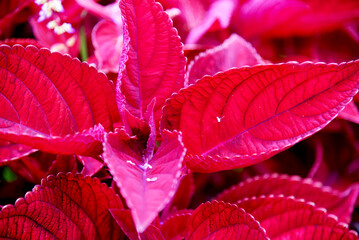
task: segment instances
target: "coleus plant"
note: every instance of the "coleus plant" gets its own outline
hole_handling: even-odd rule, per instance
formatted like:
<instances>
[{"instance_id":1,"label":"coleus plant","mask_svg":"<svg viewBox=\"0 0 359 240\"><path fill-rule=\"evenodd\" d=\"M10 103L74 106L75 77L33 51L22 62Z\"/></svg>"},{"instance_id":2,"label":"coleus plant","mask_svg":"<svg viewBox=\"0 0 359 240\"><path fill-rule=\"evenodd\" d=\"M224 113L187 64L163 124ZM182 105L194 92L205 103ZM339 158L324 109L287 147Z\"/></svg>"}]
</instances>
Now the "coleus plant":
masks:
<instances>
[{"instance_id":1,"label":"coleus plant","mask_svg":"<svg viewBox=\"0 0 359 240\"><path fill-rule=\"evenodd\" d=\"M126 237L133 239L357 239L357 234L347 228L359 193L359 187L355 184L341 192L314 181L294 176L271 174L248 179L194 209L186 209L193 192L192 172L214 172L251 166L271 157L324 128L347 106L355 107L349 104L359 89L359 60L335 64L306 62L302 63L292 62L272 64L262 59L253 47L238 35L232 35L223 45L199 55L185 72L186 62L181 41L167 13L153 0L121 0L120 6L123 23L123 40L117 80L115 84L95 68L75 58L44 48L39 48L20 41L0 45L0 107L0 165L9 165L21 159L23 164L33 158L40 162L53 160L46 178L23 198L19 198L14 205L3 206L0 213L0 237L16 239L38 238L43 239L122 239ZM102 168L106 170L103 179L114 179L109 187L92 176ZM82 173L77 173L77 160L83 163Z\"/></svg>"}]
</instances>

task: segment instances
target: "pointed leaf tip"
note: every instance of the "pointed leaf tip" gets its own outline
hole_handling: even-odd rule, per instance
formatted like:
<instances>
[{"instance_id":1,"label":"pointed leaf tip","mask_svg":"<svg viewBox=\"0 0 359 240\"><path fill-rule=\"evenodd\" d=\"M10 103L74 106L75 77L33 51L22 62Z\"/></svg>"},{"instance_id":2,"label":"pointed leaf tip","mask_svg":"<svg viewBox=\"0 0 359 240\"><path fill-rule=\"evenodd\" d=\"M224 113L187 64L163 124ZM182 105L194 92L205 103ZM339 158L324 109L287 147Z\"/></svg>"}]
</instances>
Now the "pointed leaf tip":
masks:
<instances>
[{"instance_id":1,"label":"pointed leaf tip","mask_svg":"<svg viewBox=\"0 0 359 240\"><path fill-rule=\"evenodd\" d=\"M130 209L138 232L141 233L147 228L158 214L172 198L177 188L178 182L181 172L183 159L186 151L181 141L181 135L177 132L164 131L161 144L153 156L149 158L144 154L144 150L139 147L135 139L130 137L122 130L115 133L110 133L106 135L106 139L104 145L104 160L120 189L121 193Z\"/></svg>"},{"instance_id":2,"label":"pointed leaf tip","mask_svg":"<svg viewBox=\"0 0 359 240\"><path fill-rule=\"evenodd\" d=\"M323 128L339 113L358 91L359 61L337 64L330 64L306 62L301 64L291 62L282 64L260 65L229 70L211 77L205 77L196 83L174 95L167 101L163 111L162 128L172 130L176 129L183 133L183 141L188 150L188 156L186 160L187 167L194 171L209 172L248 166L263 160L289 147Z\"/></svg>"}]
</instances>

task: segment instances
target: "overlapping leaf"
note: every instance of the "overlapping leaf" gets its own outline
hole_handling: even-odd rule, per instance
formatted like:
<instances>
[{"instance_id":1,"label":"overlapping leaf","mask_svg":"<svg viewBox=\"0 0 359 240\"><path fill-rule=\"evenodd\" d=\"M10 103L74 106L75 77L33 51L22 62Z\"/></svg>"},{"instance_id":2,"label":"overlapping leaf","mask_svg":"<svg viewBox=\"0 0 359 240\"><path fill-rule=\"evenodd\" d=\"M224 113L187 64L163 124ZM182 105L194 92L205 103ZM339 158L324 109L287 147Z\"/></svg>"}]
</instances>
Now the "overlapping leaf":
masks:
<instances>
[{"instance_id":1,"label":"overlapping leaf","mask_svg":"<svg viewBox=\"0 0 359 240\"><path fill-rule=\"evenodd\" d=\"M116 209L111 209L110 211L112 215L118 224L130 240L139 240L143 239L148 240L165 240L161 232L157 227L152 224L142 233L138 233L132 217L131 215L131 211L126 209L122 210Z\"/></svg>"},{"instance_id":2,"label":"overlapping leaf","mask_svg":"<svg viewBox=\"0 0 359 240\"><path fill-rule=\"evenodd\" d=\"M105 185L100 183L98 179L93 179L79 175L66 174L60 174L56 177L51 175L42 181L42 184L35 187L32 192L27 193L25 198L18 199L14 205L8 205L2 208L0 215L0 238L23 239L95 239L121 239L123 235L109 211L110 208L121 209L122 205L120 198L109 188Z\"/></svg>"},{"instance_id":3,"label":"overlapping leaf","mask_svg":"<svg viewBox=\"0 0 359 240\"><path fill-rule=\"evenodd\" d=\"M252 47L250 43L246 41L237 34L232 34L230 38L229 38L222 44L205 52L198 55L197 56L194 61L192 61L188 67L187 76L189 84L195 83L195 81L202 78L203 76L208 75L212 76L217 73L223 71L227 70L234 67L241 67L247 65L252 66L260 63L264 63L264 61L254 48Z\"/></svg>"},{"instance_id":4,"label":"overlapping leaf","mask_svg":"<svg viewBox=\"0 0 359 240\"><path fill-rule=\"evenodd\" d=\"M155 115L156 122L160 119L161 109L165 101L173 92L177 91L184 86L184 75L185 59L183 53L183 48L176 30L172 27L172 23L168 16L163 10L160 4L152 0L123 0L120 5L122 13L124 17L124 23L128 28L130 40L130 46L126 68L121 77L121 92L125 97L127 109L136 117L142 118L146 110L147 106L153 98L156 98Z\"/></svg>"},{"instance_id":5,"label":"overlapping leaf","mask_svg":"<svg viewBox=\"0 0 359 240\"><path fill-rule=\"evenodd\" d=\"M328 212L337 216L341 222L349 223L359 192L359 186L355 185L343 192L336 191L329 187L323 185L319 182L315 182L311 179L302 179L297 176L293 176L273 174L271 175L264 175L249 179L225 191L216 198L216 200L234 203L245 198L259 197L263 195L267 196L270 195L277 195L281 194L285 196L293 196L299 199L304 199L309 202L314 202L316 206L325 208Z\"/></svg>"},{"instance_id":6,"label":"overlapping leaf","mask_svg":"<svg viewBox=\"0 0 359 240\"><path fill-rule=\"evenodd\" d=\"M116 104L115 93L112 83L102 74L98 73L96 69L60 53L52 53L48 50L44 49L39 50L31 46L25 48L18 45L11 47L2 44L0 48L0 103L2 107L0 111L0 138L16 143L27 145L36 149L54 153L91 155L101 152L102 148L100 143L103 139L103 129L111 130L114 122L119 121L119 116Z\"/></svg>"},{"instance_id":7,"label":"overlapping leaf","mask_svg":"<svg viewBox=\"0 0 359 240\"><path fill-rule=\"evenodd\" d=\"M0 141L0 165L4 165L8 163L9 161L17 159L30 154L38 150L32 148L25 145L12 143L7 141L1 140Z\"/></svg>"},{"instance_id":8,"label":"overlapping leaf","mask_svg":"<svg viewBox=\"0 0 359 240\"><path fill-rule=\"evenodd\" d=\"M181 135L176 132L163 131L163 139L160 146L153 156L154 144L148 143L146 149L139 145L134 137L130 137L122 130L117 132L107 134L104 146L104 159L109 168L111 173L120 189L122 195L126 200L127 205L131 208L132 215L138 232L142 233L150 224L169 201L174 194L177 188L178 179L181 173L182 162L185 154L185 149L181 141ZM152 148L151 145L153 145L152 151L148 151Z\"/></svg>"},{"instance_id":9,"label":"overlapping leaf","mask_svg":"<svg viewBox=\"0 0 359 240\"><path fill-rule=\"evenodd\" d=\"M189 231L188 240L201 239L242 239L244 240L249 239L253 240L268 239L264 230L252 216L236 206L228 203L214 201L212 202L208 202L199 206L192 214L192 215L188 221Z\"/></svg>"},{"instance_id":10,"label":"overlapping leaf","mask_svg":"<svg viewBox=\"0 0 359 240\"><path fill-rule=\"evenodd\" d=\"M166 103L162 124L163 128L172 130L176 129L183 133L183 141L188 150L189 155L186 161L187 166L194 171L208 172L241 167L251 165L269 157L283 150L318 131L328 124L344 107L357 92L359 72L359 61L339 64L330 64L305 62L301 64L293 63L288 63L273 65L261 65L229 70L211 77L205 77L193 85L172 96Z\"/></svg>"},{"instance_id":11,"label":"overlapping leaf","mask_svg":"<svg viewBox=\"0 0 359 240\"><path fill-rule=\"evenodd\" d=\"M192 212L192 210L184 210L174 214L168 218L160 225L160 229L163 235L166 240L177 240L185 238L185 240L188 233L188 221L191 216Z\"/></svg>"},{"instance_id":12,"label":"overlapping leaf","mask_svg":"<svg viewBox=\"0 0 359 240\"><path fill-rule=\"evenodd\" d=\"M246 199L236 204L239 207L243 208L255 218L266 231L267 235L270 239L297 239L310 240L314 239L323 240L330 239L337 240L341 239L352 240L358 239L357 234L353 231L349 231L347 225L337 221L337 218L333 215L328 215L325 209L316 207L313 203L302 200L295 199L294 197L274 196L262 196L264 197Z\"/></svg>"},{"instance_id":13,"label":"overlapping leaf","mask_svg":"<svg viewBox=\"0 0 359 240\"><path fill-rule=\"evenodd\" d=\"M212 30L226 29L229 26L232 15L236 5L237 5L236 1L232 0L218 0L214 1L210 1L206 3L209 5L205 15L203 17L201 23L194 27L189 33L186 40L186 44L191 44L196 43L208 32ZM202 4L207 2L206 1L202 1Z\"/></svg>"}]
</instances>

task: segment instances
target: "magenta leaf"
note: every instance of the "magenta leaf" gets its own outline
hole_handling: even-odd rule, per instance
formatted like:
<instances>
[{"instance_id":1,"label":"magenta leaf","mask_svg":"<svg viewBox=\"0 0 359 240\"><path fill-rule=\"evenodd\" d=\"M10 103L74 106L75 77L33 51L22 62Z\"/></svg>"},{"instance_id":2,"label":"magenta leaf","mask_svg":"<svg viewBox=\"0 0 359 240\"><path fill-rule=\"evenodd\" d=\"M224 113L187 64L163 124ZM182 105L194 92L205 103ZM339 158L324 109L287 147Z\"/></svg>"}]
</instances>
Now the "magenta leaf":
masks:
<instances>
[{"instance_id":1,"label":"magenta leaf","mask_svg":"<svg viewBox=\"0 0 359 240\"><path fill-rule=\"evenodd\" d=\"M134 137L130 137L122 130L112 133L106 134L104 148L104 160L115 180L128 206L131 210L137 231L141 234L145 230L173 196L177 188L178 182L181 172L182 163L185 153L185 149L181 141L181 135L177 132L164 131L162 135L163 139L160 146L152 157L143 150Z\"/></svg>"},{"instance_id":2,"label":"magenta leaf","mask_svg":"<svg viewBox=\"0 0 359 240\"><path fill-rule=\"evenodd\" d=\"M60 53L52 53L44 48L40 50L31 46L24 48L18 45L11 47L2 44L0 48L0 76L2 80L0 84L0 103L2 107L0 111L0 139L26 145L33 148L53 153L91 155L100 153L102 150L103 130L112 130L114 122L119 121L119 116L116 104L115 93L112 83L108 80L104 74L98 73L96 69Z\"/></svg>"},{"instance_id":3,"label":"magenta leaf","mask_svg":"<svg viewBox=\"0 0 359 240\"><path fill-rule=\"evenodd\" d=\"M317 207L322 207L328 210L328 212L337 216L341 222L349 223L359 194L359 185L354 185L343 192L337 191L327 186L323 186L320 182L314 182L311 178L303 179L297 176L293 176L273 174L271 175L264 175L249 179L225 191L216 198L218 201L222 201L234 203L245 198L258 197L264 195L276 195L293 196L299 199L304 199L309 202L314 202Z\"/></svg>"},{"instance_id":4,"label":"magenta leaf","mask_svg":"<svg viewBox=\"0 0 359 240\"><path fill-rule=\"evenodd\" d=\"M77 156L80 161L82 162L83 166L83 168L81 172L84 176L92 176L96 173L104 166L103 162L102 162L97 159L92 157L82 156Z\"/></svg>"},{"instance_id":5,"label":"magenta leaf","mask_svg":"<svg viewBox=\"0 0 359 240\"><path fill-rule=\"evenodd\" d=\"M203 17L201 23L194 27L189 33L186 40L186 44L193 44L198 42L207 32L211 30L224 29L228 27L233 13L236 5L236 1L232 0L218 0L214 1L209 1L211 2L206 13Z\"/></svg>"},{"instance_id":6,"label":"magenta leaf","mask_svg":"<svg viewBox=\"0 0 359 240\"><path fill-rule=\"evenodd\" d=\"M339 240L345 239L350 240L358 239L356 232L348 230L348 226L343 223L339 223L335 215L328 215L325 209L316 207L313 203L302 200L298 200L293 197L276 196L270 195L272 196L264 196L257 198L245 199L235 204L239 207L243 208L255 218L266 231L267 235L272 239L303 239L305 240L320 239L324 240L328 239Z\"/></svg>"},{"instance_id":7,"label":"magenta leaf","mask_svg":"<svg viewBox=\"0 0 359 240\"><path fill-rule=\"evenodd\" d=\"M251 66L257 64L264 63L264 61L251 44L236 34L232 34L231 37L226 40L220 45L214 48L208 50L196 56L196 58L189 64L187 73L188 83L190 84L195 83L196 80L200 79L206 75L212 76L217 73L223 71L227 70L234 67L241 67L247 65Z\"/></svg>"},{"instance_id":8,"label":"magenta leaf","mask_svg":"<svg viewBox=\"0 0 359 240\"><path fill-rule=\"evenodd\" d=\"M359 124L359 111L356 105L352 100L343 110L343 111L340 112L338 116L339 118L344 119L351 122Z\"/></svg>"},{"instance_id":9,"label":"magenta leaf","mask_svg":"<svg viewBox=\"0 0 359 240\"><path fill-rule=\"evenodd\" d=\"M268 37L270 36L283 37L297 35L305 35L316 34L332 30L350 22L359 16L358 11L359 3L355 0L335 0L328 2L323 8L322 1L318 0L312 0L308 1L302 0L277 0L273 1L257 0L249 0L239 6L232 20L232 26L238 33L246 38L254 37L259 35Z\"/></svg>"},{"instance_id":10,"label":"magenta leaf","mask_svg":"<svg viewBox=\"0 0 359 240\"><path fill-rule=\"evenodd\" d=\"M32 153L37 151L37 150L32 148L25 145L24 145L13 143L6 141L0 139L0 166L6 164L10 161L15 160L28 155Z\"/></svg>"},{"instance_id":11,"label":"magenta leaf","mask_svg":"<svg viewBox=\"0 0 359 240\"><path fill-rule=\"evenodd\" d=\"M254 240L265 239L269 239L266 234L264 229L259 224L252 216L236 206L228 203L214 201L212 202L208 202L201 205L192 213L192 215L188 221L189 233L187 240L200 239L242 239L244 240L249 239Z\"/></svg>"},{"instance_id":12,"label":"magenta leaf","mask_svg":"<svg viewBox=\"0 0 359 240\"><path fill-rule=\"evenodd\" d=\"M261 65L229 70L211 77L205 77L193 85L172 96L167 102L163 111L162 128L172 130L180 130L183 134L183 141L188 150L188 156L186 160L187 167L194 171L209 172L242 167L254 164L267 158L293 145L323 128L339 113L358 91L359 61L338 64L330 64L305 62L301 64L291 62L282 64L270 65Z\"/></svg>"},{"instance_id":13,"label":"magenta leaf","mask_svg":"<svg viewBox=\"0 0 359 240\"><path fill-rule=\"evenodd\" d=\"M168 16L163 10L160 4L152 0L123 0L120 4L125 26L127 25L130 39L130 46L125 70L119 78L121 82L121 91L125 98L126 107L133 115L142 119L148 105L153 98L156 98L156 105L154 110L156 123L160 119L161 109L165 101L172 93L177 91L184 86L184 69L186 61L183 52L183 47L176 30L172 27L172 23Z\"/></svg>"},{"instance_id":14,"label":"magenta leaf","mask_svg":"<svg viewBox=\"0 0 359 240\"><path fill-rule=\"evenodd\" d=\"M118 24L110 20L102 20L96 24L92 31L92 42L95 49L94 53L98 62L97 68L105 72L118 72L123 42L123 35L122 24Z\"/></svg>"},{"instance_id":15,"label":"magenta leaf","mask_svg":"<svg viewBox=\"0 0 359 240\"><path fill-rule=\"evenodd\" d=\"M97 179L93 179L80 175L64 174L60 174L55 177L51 175L42 181L41 185L36 185L32 192L27 193L24 198L18 199L14 205L7 205L3 207L0 213L0 237L4 238L21 239L83 239L119 239L123 234L108 210L112 208L121 209L122 205L120 198L109 188Z\"/></svg>"}]
</instances>

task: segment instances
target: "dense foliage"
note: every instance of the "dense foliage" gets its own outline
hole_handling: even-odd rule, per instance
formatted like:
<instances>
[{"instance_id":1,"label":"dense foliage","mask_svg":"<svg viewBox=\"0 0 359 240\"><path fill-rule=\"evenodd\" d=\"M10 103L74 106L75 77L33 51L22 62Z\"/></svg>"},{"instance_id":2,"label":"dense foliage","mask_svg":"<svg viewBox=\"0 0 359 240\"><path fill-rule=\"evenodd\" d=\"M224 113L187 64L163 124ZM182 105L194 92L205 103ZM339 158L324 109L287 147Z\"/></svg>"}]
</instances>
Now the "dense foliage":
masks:
<instances>
[{"instance_id":1,"label":"dense foliage","mask_svg":"<svg viewBox=\"0 0 359 240\"><path fill-rule=\"evenodd\" d=\"M359 3L355 0L159 0L123 0L119 1L71 0L6 0L0 2L0 203L0 238L15 239L291 239L358 239L359 221L358 201L359 189L359 117L357 92L359 88Z\"/></svg>"}]
</instances>

